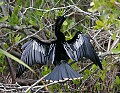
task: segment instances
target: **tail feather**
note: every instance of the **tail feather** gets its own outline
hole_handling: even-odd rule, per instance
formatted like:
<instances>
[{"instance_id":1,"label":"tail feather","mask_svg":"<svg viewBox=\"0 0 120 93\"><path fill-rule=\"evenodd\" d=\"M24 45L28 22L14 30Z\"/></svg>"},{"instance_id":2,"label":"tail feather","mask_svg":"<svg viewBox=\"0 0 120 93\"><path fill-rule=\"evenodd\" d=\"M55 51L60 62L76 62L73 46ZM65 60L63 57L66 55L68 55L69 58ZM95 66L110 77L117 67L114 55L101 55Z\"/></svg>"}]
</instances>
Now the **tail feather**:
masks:
<instances>
[{"instance_id":1,"label":"tail feather","mask_svg":"<svg viewBox=\"0 0 120 93\"><path fill-rule=\"evenodd\" d=\"M68 64L66 67L66 71L69 72L67 71L72 72L67 74L69 74L69 78L72 78L79 77L77 73L73 70L71 68Z\"/></svg>"},{"instance_id":2,"label":"tail feather","mask_svg":"<svg viewBox=\"0 0 120 93\"><path fill-rule=\"evenodd\" d=\"M60 67L62 68L60 72L61 72L62 78L67 79L65 78L69 78L68 75L69 77L67 70L66 72L66 68L64 64L60 64L64 66ZM62 79L61 78L61 80L62 80Z\"/></svg>"},{"instance_id":3,"label":"tail feather","mask_svg":"<svg viewBox=\"0 0 120 93\"><path fill-rule=\"evenodd\" d=\"M80 74L71 68L68 64L63 62L64 63L60 63L62 64L56 66L51 73L47 75L44 79L44 80L53 81L58 81L67 80L78 79L82 78Z\"/></svg>"}]
</instances>

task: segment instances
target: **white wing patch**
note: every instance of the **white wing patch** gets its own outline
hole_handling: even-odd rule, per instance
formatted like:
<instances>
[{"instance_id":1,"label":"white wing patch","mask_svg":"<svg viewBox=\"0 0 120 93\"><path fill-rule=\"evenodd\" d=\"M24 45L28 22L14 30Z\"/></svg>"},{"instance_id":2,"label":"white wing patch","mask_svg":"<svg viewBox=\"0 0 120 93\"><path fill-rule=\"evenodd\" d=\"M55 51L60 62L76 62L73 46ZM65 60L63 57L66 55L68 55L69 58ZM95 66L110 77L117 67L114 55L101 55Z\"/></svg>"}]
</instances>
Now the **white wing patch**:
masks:
<instances>
[{"instance_id":1,"label":"white wing patch","mask_svg":"<svg viewBox=\"0 0 120 93\"><path fill-rule=\"evenodd\" d=\"M49 52L48 54L50 54L51 51L53 52L51 53L52 55L49 56L52 56L52 65L54 61L54 58L55 58L55 47L56 47L55 44L52 44L50 45ZM53 55L53 56L52 55Z\"/></svg>"},{"instance_id":2,"label":"white wing patch","mask_svg":"<svg viewBox=\"0 0 120 93\"><path fill-rule=\"evenodd\" d=\"M81 34L79 34L78 37L73 45L76 50L80 48L80 47L83 43L84 42L83 38Z\"/></svg>"},{"instance_id":3,"label":"white wing patch","mask_svg":"<svg viewBox=\"0 0 120 93\"><path fill-rule=\"evenodd\" d=\"M39 44L35 41L33 41L33 50L40 52L43 54L45 54L45 50L43 46L40 44Z\"/></svg>"},{"instance_id":4,"label":"white wing patch","mask_svg":"<svg viewBox=\"0 0 120 93\"><path fill-rule=\"evenodd\" d=\"M62 45L64 45L64 50L65 48L66 52L70 59L77 61L78 61L79 57L77 52L78 52L80 48L83 44L84 43L84 39L82 35L80 34L77 36L77 38L74 43L73 41L70 45L68 42L66 42Z\"/></svg>"}]
</instances>

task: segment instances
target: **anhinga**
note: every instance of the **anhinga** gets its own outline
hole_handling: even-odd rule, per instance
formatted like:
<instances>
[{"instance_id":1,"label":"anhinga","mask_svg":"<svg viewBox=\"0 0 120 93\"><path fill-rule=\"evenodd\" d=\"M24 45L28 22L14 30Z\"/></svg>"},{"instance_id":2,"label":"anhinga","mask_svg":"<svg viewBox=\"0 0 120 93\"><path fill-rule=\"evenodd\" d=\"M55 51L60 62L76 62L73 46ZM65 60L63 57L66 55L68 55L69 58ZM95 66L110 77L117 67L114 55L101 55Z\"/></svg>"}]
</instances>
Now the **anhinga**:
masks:
<instances>
[{"instance_id":1,"label":"anhinga","mask_svg":"<svg viewBox=\"0 0 120 93\"><path fill-rule=\"evenodd\" d=\"M55 25L55 34L57 38L57 40L50 42L52 43L47 43L39 40L39 39L31 37L33 38L22 46L22 49L24 49L23 54L22 52L21 60L25 62L28 66L31 66L35 64L43 64L41 65L49 64L53 64L56 66L51 73L47 75L44 79L46 80L59 81L66 79L74 79L81 78L81 75L71 68L67 63L69 59L71 59L75 61L79 61L81 58L85 57L91 60L92 61L102 69L102 65L91 43L90 42L90 38L86 35L82 34L78 32L75 35L71 40L66 41L65 38L64 34L60 31L61 27L63 23L67 17L67 16L65 15L57 17ZM15 76L19 77L25 70L27 68L22 65L19 65L18 69L17 70L17 75Z\"/></svg>"}]
</instances>

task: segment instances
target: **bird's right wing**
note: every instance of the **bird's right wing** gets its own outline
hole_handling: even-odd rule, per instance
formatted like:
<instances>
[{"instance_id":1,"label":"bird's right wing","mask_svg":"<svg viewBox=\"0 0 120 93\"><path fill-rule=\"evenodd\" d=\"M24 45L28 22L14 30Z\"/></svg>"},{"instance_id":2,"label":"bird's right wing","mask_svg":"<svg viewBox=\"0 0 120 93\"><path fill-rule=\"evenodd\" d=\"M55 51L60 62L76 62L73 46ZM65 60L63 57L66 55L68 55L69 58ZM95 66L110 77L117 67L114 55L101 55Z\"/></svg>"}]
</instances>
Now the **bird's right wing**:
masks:
<instances>
[{"instance_id":1,"label":"bird's right wing","mask_svg":"<svg viewBox=\"0 0 120 93\"><path fill-rule=\"evenodd\" d=\"M93 46L90 41L90 37L84 34L82 34L78 32L79 33L75 33L77 34L72 38L74 39L69 40L62 45L64 45L64 49L65 49L68 56L73 60L77 61L84 57L85 57L91 60L92 61L102 69L103 69L102 66L101 61L100 63L99 57L98 57L96 52L95 51Z\"/></svg>"},{"instance_id":2,"label":"bird's right wing","mask_svg":"<svg viewBox=\"0 0 120 93\"><path fill-rule=\"evenodd\" d=\"M22 49L24 49L23 54L22 52L21 60L27 64L29 66L31 66L38 63L39 64L44 64L42 65L47 64L53 64L55 55L55 45L54 41L53 43L46 43L41 41L36 38L31 38L33 39L29 41L22 46ZM24 65L19 65L19 66L17 70L17 74L16 76L18 77L23 73L26 68L27 67L22 66Z\"/></svg>"}]
</instances>

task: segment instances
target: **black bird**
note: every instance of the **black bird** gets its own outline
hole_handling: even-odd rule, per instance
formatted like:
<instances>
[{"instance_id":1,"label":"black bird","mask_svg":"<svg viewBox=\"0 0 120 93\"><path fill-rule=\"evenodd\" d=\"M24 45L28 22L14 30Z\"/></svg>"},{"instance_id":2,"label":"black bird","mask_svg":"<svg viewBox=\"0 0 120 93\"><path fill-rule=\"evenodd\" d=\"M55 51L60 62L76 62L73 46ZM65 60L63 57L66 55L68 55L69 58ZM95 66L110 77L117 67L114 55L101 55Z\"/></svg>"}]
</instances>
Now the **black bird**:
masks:
<instances>
[{"instance_id":1,"label":"black bird","mask_svg":"<svg viewBox=\"0 0 120 93\"><path fill-rule=\"evenodd\" d=\"M47 75L44 79L46 80L59 81L66 79L74 79L81 78L81 75L71 68L67 63L69 59L71 59L75 61L79 61L81 58L85 57L91 60L92 61L102 69L102 65L91 43L90 44L90 40L89 36L82 34L78 32L75 35L71 40L66 41L65 38L64 34L60 31L61 27L63 23L67 17L68 16L64 15L62 16L58 16L56 20L55 27L55 34L57 38L57 40L50 42L52 43L47 43L39 40L39 39L32 37L33 38L22 46L22 49L24 49L23 54L22 52L21 60L25 62L27 65L31 66L35 64L43 64L41 65L49 64L53 64L56 66L51 73ZM19 77L25 70L27 68L22 65L18 65L20 66L18 67L16 77Z\"/></svg>"}]
</instances>

